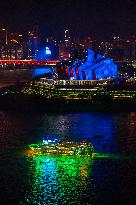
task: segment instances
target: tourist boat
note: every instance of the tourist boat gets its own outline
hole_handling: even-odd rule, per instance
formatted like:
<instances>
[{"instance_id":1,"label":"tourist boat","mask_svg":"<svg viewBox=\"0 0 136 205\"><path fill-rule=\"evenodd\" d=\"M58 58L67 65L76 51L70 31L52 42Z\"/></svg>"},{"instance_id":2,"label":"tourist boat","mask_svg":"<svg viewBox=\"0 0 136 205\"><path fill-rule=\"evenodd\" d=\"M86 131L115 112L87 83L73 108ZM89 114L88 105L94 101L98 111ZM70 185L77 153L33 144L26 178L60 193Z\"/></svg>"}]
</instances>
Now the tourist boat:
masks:
<instances>
[{"instance_id":1,"label":"tourist boat","mask_svg":"<svg viewBox=\"0 0 136 205\"><path fill-rule=\"evenodd\" d=\"M43 140L43 142L35 144L30 144L29 147L30 149L34 155L51 155L49 154L56 155L68 155L68 156L72 155L79 156L83 156L92 157L93 152L94 154L94 149L93 145L89 142L85 141L79 142L65 141L61 142L57 142L57 140Z\"/></svg>"}]
</instances>

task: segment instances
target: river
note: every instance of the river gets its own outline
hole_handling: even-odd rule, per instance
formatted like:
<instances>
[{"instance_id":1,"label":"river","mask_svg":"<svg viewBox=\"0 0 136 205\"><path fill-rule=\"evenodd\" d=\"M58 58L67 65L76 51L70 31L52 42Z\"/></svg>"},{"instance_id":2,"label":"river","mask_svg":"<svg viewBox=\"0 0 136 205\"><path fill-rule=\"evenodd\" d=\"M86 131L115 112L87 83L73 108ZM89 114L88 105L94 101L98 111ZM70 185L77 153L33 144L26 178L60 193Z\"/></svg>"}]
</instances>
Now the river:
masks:
<instances>
[{"instance_id":1,"label":"river","mask_svg":"<svg viewBox=\"0 0 136 205\"><path fill-rule=\"evenodd\" d=\"M0 108L0 205L25 205L29 204L44 205L59 205L63 204L100 205L125 204L131 205L135 204L136 200L135 188L136 180L136 112L104 113L96 112L46 113L47 112L40 113L32 111L31 112L11 111L4 111ZM61 140L77 141L88 140L93 144L96 153L102 153L104 157L89 159L90 158L61 157L33 156L28 153L28 145L42 140L48 138L57 138ZM27 80L33 77L34 69L14 72L11 78L8 71L8 79L14 79L15 75L20 80ZM0 78L4 80L5 72L1 71ZM1 86L5 84L1 82Z\"/></svg>"}]
</instances>

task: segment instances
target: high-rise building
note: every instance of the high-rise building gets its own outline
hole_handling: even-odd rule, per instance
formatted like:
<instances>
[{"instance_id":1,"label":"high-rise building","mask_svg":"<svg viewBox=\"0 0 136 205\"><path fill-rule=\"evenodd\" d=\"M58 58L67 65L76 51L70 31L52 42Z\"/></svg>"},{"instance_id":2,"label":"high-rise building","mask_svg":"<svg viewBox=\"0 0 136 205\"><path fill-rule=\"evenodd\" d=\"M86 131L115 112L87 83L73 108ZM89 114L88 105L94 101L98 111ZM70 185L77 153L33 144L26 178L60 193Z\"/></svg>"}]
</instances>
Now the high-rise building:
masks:
<instances>
[{"instance_id":1,"label":"high-rise building","mask_svg":"<svg viewBox=\"0 0 136 205\"><path fill-rule=\"evenodd\" d=\"M65 46L68 47L70 46L71 42L70 33L68 29L66 29L64 34L64 38Z\"/></svg>"},{"instance_id":2,"label":"high-rise building","mask_svg":"<svg viewBox=\"0 0 136 205\"><path fill-rule=\"evenodd\" d=\"M7 29L3 28L1 29L0 30L0 58L2 58L7 59L8 55L8 34Z\"/></svg>"},{"instance_id":3,"label":"high-rise building","mask_svg":"<svg viewBox=\"0 0 136 205\"><path fill-rule=\"evenodd\" d=\"M34 59L36 55L36 54L38 51L38 49L40 41L40 35L38 26L35 26L33 29L33 31L29 31L28 34L28 58L30 59Z\"/></svg>"},{"instance_id":4,"label":"high-rise building","mask_svg":"<svg viewBox=\"0 0 136 205\"><path fill-rule=\"evenodd\" d=\"M8 53L8 58L11 59L23 59L23 35L19 33L10 33L9 37L8 50L9 50Z\"/></svg>"}]
</instances>

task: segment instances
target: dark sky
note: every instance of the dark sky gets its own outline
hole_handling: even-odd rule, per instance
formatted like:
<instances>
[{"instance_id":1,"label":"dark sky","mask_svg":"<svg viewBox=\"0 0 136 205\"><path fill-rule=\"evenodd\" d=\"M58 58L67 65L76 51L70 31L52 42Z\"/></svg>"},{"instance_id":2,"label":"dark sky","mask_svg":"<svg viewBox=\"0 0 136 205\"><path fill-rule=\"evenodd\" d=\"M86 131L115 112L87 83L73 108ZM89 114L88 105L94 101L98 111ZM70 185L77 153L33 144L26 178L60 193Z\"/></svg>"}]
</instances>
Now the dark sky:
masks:
<instances>
[{"instance_id":1,"label":"dark sky","mask_svg":"<svg viewBox=\"0 0 136 205\"><path fill-rule=\"evenodd\" d=\"M61 38L63 34L65 28L69 28L74 36L80 36L80 37L88 35L89 32L95 37L100 39L107 38L114 35L118 35L127 36L132 34L136 34L136 4L134 0L81 0L30 0L24 1L18 0L0 0L0 25L6 25L10 31L19 31L24 32L30 30L34 24L38 24L43 34L56 36Z\"/></svg>"}]
</instances>

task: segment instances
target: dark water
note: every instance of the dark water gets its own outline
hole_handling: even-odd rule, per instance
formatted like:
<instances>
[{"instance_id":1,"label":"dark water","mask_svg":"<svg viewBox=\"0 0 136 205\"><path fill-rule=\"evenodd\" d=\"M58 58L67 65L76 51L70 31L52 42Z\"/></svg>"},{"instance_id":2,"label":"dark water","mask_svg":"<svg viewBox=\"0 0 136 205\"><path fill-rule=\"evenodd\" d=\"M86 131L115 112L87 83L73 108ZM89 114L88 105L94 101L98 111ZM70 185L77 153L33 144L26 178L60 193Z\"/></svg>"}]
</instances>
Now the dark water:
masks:
<instances>
[{"instance_id":1,"label":"dark water","mask_svg":"<svg viewBox=\"0 0 136 205\"><path fill-rule=\"evenodd\" d=\"M117 204L136 204L136 146L136 112L114 114L94 113L71 113L67 114L25 113L17 113L0 111L0 205L22 205L33 204L39 205L86 204L104 205ZM68 140L78 141L86 139L93 143L96 152L101 153L109 154L108 158L105 157L98 159L64 157L48 157L36 156L32 157L27 150L28 144L42 140L45 136L49 138L56 137L62 140Z\"/></svg>"},{"instance_id":2,"label":"dark water","mask_svg":"<svg viewBox=\"0 0 136 205\"><path fill-rule=\"evenodd\" d=\"M13 85L16 83L27 81L31 80L32 78L42 74L46 73L50 71L51 67L47 66L49 67L39 67L33 66L35 67L29 67L31 68L24 67L23 69L20 67L19 67L15 69L15 67L12 67L12 69L6 68L5 69L0 67L0 88L8 86Z\"/></svg>"},{"instance_id":3,"label":"dark water","mask_svg":"<svg viewBox=\"0 0 136 205\"><path fill-rule=\"evenodd\" d=\"M100 205L123 204L132 205L136 205L136 112L107 114L101 113L77 113L55 114L37 113L33 112L29 113L15 112L10 111L6 112L1 110L0 113L0 205L51 205L71 204L76 205L80 204L82 205L89 204ZM31 156L28 151L28 145L41 140L46 137L51 138L57 138L63 140L80 141L86 139L93 143L96 152L104 154L102 158L97 158L91 159L85 158L63 157ZM8 70L0 71L0 87L7 86L22 81L29 80L38 75L46 72L47 68L26 69Z\"/></svg>"}]
</instances>

